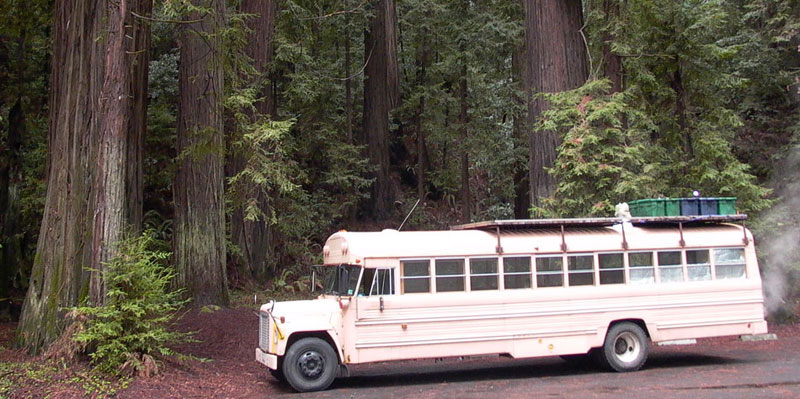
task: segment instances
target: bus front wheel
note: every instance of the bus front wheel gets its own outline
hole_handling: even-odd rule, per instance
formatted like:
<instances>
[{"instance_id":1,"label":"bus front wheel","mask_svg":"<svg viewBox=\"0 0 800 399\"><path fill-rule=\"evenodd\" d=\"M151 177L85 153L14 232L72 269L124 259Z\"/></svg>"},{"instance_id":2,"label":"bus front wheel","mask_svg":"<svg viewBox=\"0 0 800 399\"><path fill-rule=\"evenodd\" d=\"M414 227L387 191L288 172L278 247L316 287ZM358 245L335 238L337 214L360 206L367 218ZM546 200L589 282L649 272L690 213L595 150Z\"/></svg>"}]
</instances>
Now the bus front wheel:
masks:
<instances>
[{"instance_id":1,"label":"bus front wheel","mask_svg":"<svg viewBox=\"0 0 800 399\"><path fill-rule=\"evenodd\" d=\"M626 372L635 371L642 367L648 355L648 339L646 334L639 325L629 322L624 322L613 325L608 331L601 354L602 361L613 370L620 372Z\"/></svg>"},{"instance_id":2,"label":"bus front wheel","mask_svg":"<svg viewBox=\"0 0 800 399\"><path fill-rule=\"evenodd\" d=\"M324 340L317 338L310 337L298 340L289 347L283 360L282 370L286 381L296 390L300 392L320 391L328 388L335 378L338 370L338 358L332 347Z\"/></svg>"}]
</instances>

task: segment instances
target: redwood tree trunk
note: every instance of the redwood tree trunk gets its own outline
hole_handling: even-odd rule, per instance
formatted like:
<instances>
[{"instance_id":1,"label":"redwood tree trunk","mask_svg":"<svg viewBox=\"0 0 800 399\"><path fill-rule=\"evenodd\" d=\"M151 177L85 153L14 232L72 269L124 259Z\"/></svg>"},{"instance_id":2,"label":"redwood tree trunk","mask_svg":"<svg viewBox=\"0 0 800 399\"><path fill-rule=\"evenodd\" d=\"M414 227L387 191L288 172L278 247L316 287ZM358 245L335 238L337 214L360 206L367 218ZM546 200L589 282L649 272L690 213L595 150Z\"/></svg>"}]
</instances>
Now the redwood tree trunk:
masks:
<instances>
[{"instance_id":1,"label":"redwood tree trunk","mask_svg":"<svg viewBox=\"0 0 800 399\"><path fill-rule=\"evenodd\" d=\"M128 137L131 121L130 115L131 105L132 72L128 65L126 27L131 21L126 17L130 12L128 0L120 0L117 4L110 4L107 15L108 27L105 33L106 43L104 80L100 96L100 147L96 163L96 178L94 196L94 201L91 269L98 271L104 270L104 266L114 255L114 248L122 238L125 227L127 162ZM91 301L95 304L103 304L105 296L105 289L101 273L93 273L90 288Z\"/></svg>"},{"instance_id":2,"label":"redwood tree trunk","mask_svg":"<svg viewBox=\"0 0 800 399\"><path fill-rule=\"evenodd\" d=\"M369 211L370 215L380 220L387 218L391 213L393 197L390 174L389 131L389 112L397 105L399 98L396 46L396 16L394 0L378 0L376 4L376 14L369 29L365 34L365 57L366 61L364 91L363 129L370 162L376 169L373 175L375 179L372 192L372 201Z\"/></svg>"},{"instance_id":3,"label":"redwood tree trunk","mask_svg":"<svg viewBox=\"0 0 800 399\"><path fill-rule=\"evenodd\" d=\"M131 37L127 43L129 56L128 63L132 75L130 92L132 97L130 102L128 143L127 147L126 216L126 221L135 232L141 229L143 213L144 162L143 163L147 124L148 79L151 41L151 31L149 22L141 18L128 18L129 27L127 31ZM153 0L128 0L130 8L136 11L137 15L148 16L152 15Z\"/></svg>"},{"instance_id":4,"label":"redwood tree trunk","mask_svg":"<svg viewBox=\"0 0 800 399\"><path fill-rule=\"evenodd\" d=\"M179 88L178 149L180 156L180 163L173 189L175 209L174 234L174 262L176 269L175 285L186 289L195 306L210 304L226 305L228 301L226 261L224 206L224 132L222 107L223 93L223 66L220 58L221 42L219 31L223 26L225 11L225 0L194 0L193 5L210 8L211 12L206 15L189 15L186 19L195 22L183 24L180 35Z\"/></svg>"},{"instance_id":5,"label":"redwood tree trunk","mask_svg":"<svg viewBox=\"0 0 800 399\"><path fill-rule=\"evenodd\" d=\"M529 178L529 168L527 162L523 165L518 165L514 173L514 191L515 195L514 206L514 217L517 219L526 219L530 217L531 198L529 194L530 189ZM518 46L512 54L512 76L518 88L524 90L526 79L526 57L525 46ZM513 122L513 131L515 147L520 148L527 147L529 140L529 133L526 116L515 114ZM525 95L521 98L516 98L520 105L525 104Z\"/></svg>"},{"instance_id":6,"label":"redwood tree trunk","mask_svg":"<svg viewBox=\"0 0 800 399\"><path fill-rule=\"evenodd\" d=\"M528 96L528 124L531 129L530 138L529 169L531 203L536 206L541 206L541 199L548 197L554 192L556 182L545 169L552 167L556 158L556 149L561 140L558 132L533 129L537 120L548 106L543 100L531 98L534 94L544 92L558 92L575 88L584 83L587 77L587 57L585 45L580 30L583 24L581 0L524 0L525 22L525 40L527 47L526 65L527 69L525 90Z\"/></svg>"},{"instance_id":7,"label":"redwood tree trunk","mask_svg":"<svg viewBox=\"0 0 800 399\"><path fill-rule=\"evenodd\" d=\"M252 59L254 67L259 75L256 83L262 87L259 97L263 99L255 104L258 113L262 116L269 115L274 118L276 109L272 87L269 77L270 67L273 54L273 38L276 10L276 2L272 0L245 0L241 5L241 12L249 14L257 15L247 22L252 31L245 49L247 55ZM257 220L246 220L244 208L239 206L232 212L231 219L232 239L242 252L246 266L243 271L247 272L250 276L263 281L268 277L269 268L272 251L272 234L269 222L270 209L268 197L260 187L253 185L244 192L253 193L258 207L265 216ZM244 166L240 155L234 153L232 163L233 174L239 173Z\"/></svg>"},{"instance_id":8,"label":"redwood tree trunk","mask_svg":"<svg viewBox=\"0 0 800 399\"><path fill-rule=\"evenodd\" d=\"M18 341L34 353L57 338L63 325L64 309L78 305L88 292L89 272L83 267L90 264L92 217L90 212L93 195L94 170L98 137L98 121L95 104L99 104L99 94L103 76L104 41L98 40L100 21L104 21L104 7L98 7L95 1L65 0L56 3L49 113L47 176L47 191L42 221L34 263L18 329Z\"/></svg>"}]
</instances>

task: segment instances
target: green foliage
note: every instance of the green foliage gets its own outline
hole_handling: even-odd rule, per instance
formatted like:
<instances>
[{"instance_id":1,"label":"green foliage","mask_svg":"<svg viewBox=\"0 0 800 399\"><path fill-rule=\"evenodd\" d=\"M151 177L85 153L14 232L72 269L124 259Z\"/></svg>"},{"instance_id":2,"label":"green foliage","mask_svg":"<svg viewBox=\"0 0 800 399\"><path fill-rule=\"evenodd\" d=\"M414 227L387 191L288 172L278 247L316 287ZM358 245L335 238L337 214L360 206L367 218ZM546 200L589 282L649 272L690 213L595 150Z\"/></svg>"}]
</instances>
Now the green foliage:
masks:
<instances>
[{"instance_id":1,"label":"green foliage","mask_svg":"<svg viewBox=\"0 0 800 399\"><path fill-rule=\"evenodd\" d=\"M83 306L73 309L78 315L87 318L85 329L78 331L73 338L79 344L87 345L92 364L100 371L111 374L119 374L125 371L150 373L155 365L153 357L184 356L168 347L172 344L190 341L191 333L171 331L169 327L177 312L188 300L181 300L182 290L170 291L168 287L175 273L164 264L170 253L151 250L153 241L148 231L140 236L123 240L118 246L118 255L107 264L102 272L107 291L104 304L95 307Z\"/></svg>"},{"instance_id":2,"label":"green foliage","mask_svg":"<svg viewBox=\"0 0 800 399\"><path fill-rule=\"evenodd\" d=\"M644 2L618 2L619 16L604 15L602 5L592 1L590 16L596 19L591 34L596 56L602 41L612 37L611 50L624 56L626 87L625 93L610 94L606 84L593 80L575 91L544 96L554 107L544 115L541 128L559 130L564 136L555 168L551 171L559 180L555 196L547 201L547 209L536 210L545 214L565 216L594 215L610 215L616 202L659 196L684 197L696 189L706 196L734 196L739 198L739 209L745 212L759 212L770 205L769 190L759 184L748 165L737 158L733 139L744 124L734 102L747 82L741 67L743 47L730 26L738 21L736 9L726 2L693 0L673 1L652 0Z\"/></svg>"},{"instance_id":3,"label":"green foliage","mask_svg":"<svg viewBox=\"0 0 800 399\"><path fill-rule=\"evenodd\" d=\"M647 160L651 155L647 144L649 123L647 117L639 111L627 105L625 93L610 93L611 83L607 80L589 81L589 83L575 90L542 96L551 104L551 108L544 112L542 121L537 130L551 130L563 132L563 141L558 150L558 158L551 172L559 182L554 196L545 201L546 209L538 209L533 212L555 217L612 216L615 203L654 195L661 188L647 167Z\"/></svg>"}]
</instances>

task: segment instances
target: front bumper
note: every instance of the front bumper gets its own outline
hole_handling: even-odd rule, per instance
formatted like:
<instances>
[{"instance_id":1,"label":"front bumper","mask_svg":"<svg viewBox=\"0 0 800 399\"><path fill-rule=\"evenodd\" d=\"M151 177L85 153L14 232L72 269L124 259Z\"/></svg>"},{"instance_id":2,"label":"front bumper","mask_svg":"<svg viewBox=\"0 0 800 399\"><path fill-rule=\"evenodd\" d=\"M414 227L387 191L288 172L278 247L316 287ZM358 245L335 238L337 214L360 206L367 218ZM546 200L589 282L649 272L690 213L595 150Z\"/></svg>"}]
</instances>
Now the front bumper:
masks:
<instances>
[{"instance_id":1,"label":"front bumper","mask_svg":"<svg viewBox=\"0 0 800 399\"><path fill-rule=\"evenodd\" d=\"M273 370L277 370L278 366L278 359L277 355L264 352L264 351L259 348L255 348L255 353L256 361L264 365Z\"/></svg>"}]
</instances>

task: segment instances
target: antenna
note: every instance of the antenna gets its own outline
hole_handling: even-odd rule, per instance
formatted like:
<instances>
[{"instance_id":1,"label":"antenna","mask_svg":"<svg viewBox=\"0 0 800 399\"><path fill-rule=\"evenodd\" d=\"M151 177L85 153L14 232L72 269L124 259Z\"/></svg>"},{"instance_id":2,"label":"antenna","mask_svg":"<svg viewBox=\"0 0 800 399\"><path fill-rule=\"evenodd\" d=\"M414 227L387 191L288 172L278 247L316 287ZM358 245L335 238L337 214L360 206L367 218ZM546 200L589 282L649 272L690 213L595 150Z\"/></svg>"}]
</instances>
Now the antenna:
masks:
<instances>
[{"instance_id":1,"label":"antenna","mask_svg":"<svg viewBox=\"0 0 800 399\"><path fill-rule=\"evenodd\" d=\"M397 230L400 231L408 219L416 208L420 201L420 199L417 199L416 203L414 205L403 221L400 225Z\"/></svg>"}]
</instances>

